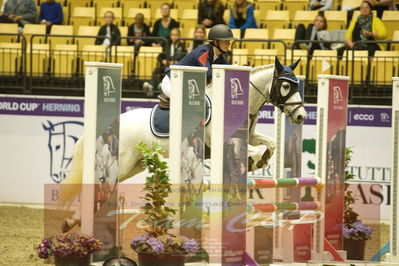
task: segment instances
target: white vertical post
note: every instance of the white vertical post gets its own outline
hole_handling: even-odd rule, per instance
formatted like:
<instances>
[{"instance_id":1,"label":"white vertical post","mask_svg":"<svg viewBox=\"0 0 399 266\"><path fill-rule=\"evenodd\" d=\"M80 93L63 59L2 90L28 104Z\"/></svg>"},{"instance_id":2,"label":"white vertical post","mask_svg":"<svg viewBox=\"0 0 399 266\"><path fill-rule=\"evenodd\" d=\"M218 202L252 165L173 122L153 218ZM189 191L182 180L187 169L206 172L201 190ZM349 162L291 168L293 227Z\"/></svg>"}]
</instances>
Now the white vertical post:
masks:
<instances>
[{"instance_id":1,"label":"white vertical post","mask_svg":"<svg viewBox=\"0 0 399 266\"><path fill-rule=\"evenodd\" d=\"M243 264L246 243L245 236L245 230L246 204L246 190L247 182L246 174L247 164L248 124L249 118L248 114L249 76L250 67L223 65L213 65L212 116L211 159L212 159L211 174L212 205L210 213L210 230L209 241L214 248L210 262L222 265ZM245 167L245 173L241 173L241 167ZM238 217L242 218L234 222Z\"/></svg>"},{"instance_id":2,"label":"white vertical post","mask_svg":"<svg viewBox=\"0 0 399 266\"><path fill-rule=\"evenodd\" d=\"M316 196L316 200L320 203L322 213L324 217L320 216L314 225L313 234L313 246L312 261L322 261L327 260L328 256L325 252L325 240L333 244L337 250L342 250L343 240L342 229L338 228L343 225L343 208L344 186L345 139L347 120L348 84L349 77L330 75L318 75L317 118L316 153L316 162L315 169L316 177L320 177L323 185L323 189L319 190ZM337 228L336 234L326 233L326 230L331 230L332 224ZM331 217L332 209L335 208L335 215L339 215L339 217Z\"/></svg>"},{"instance_id":3,"label":"white vertical post","mask_svg":"<svg viewBox=\"0 0 399 266\"><path fill-rule=\"evenodd\" d=\"M202 192L201 185L203 182L203 163L205 147L204 135L205 109L205 97L206 75L207 68L203 67L175 66L171 66L171 82L172 90L170 110L170 122L169 159L171 183L174 184L173 191L173 198L174 208L178 210L175 217L177 222L182 221L186 221L185 225L182 222L178 228L178 234L191 238L195 238L197 241L202 242L203 227L202 214ZM193 222L194 226L189 224Z\"/></svg>"},{"instance_id":4,"label":"white vertical post","mask_svg":"<svg viewBox=\"0 0 399 266\"><path fill-rule=\"evenodd\" d=\"M96 192L95 184L99 184L98 177L95 172L96 166L96 156L103 156L100 149L105 143L103 136L108 130L112 134L110 138L119 138L119 123L121 91L121 83L122 85L121 72L122 64L103 63L91 62L85 62L85 88L84 127L83 162L83 183L81 201L82 225L82 232L84 233L96 235L104 223L112 223L111 227L116 230L116 221L114 218L103 221L97 224L94 213L100 209L100 201ZM118 182L118 172L117 170L105 178L107 182ZM116 243L117 233L112 231L112 239L99 239L101 240ZM113 198L103 198L104 201L113 200ZM112 191L114 198L116 198L116 191ZM118 155L116 155L116 160L118 160ZM103 208L110 208L105 206Z\"/></svg>"},{"instance_id":5,"label":"white vertical post","mask_svg":"<svg viewBox=\"0 0 399 266\"><path fill-rule=\"evenodd\" d=\"M399 187L399 77L393 77L393 85L392 89L393 93L392 100L392 143L393 147L392 152L392 167L391 190L392 199L391 216L390 245L390 256L391 262L399 263L399 254L398 247L399 231L398 226L399 221L398 217L399 209L398 199Z\"/></svg>"}]
</instances>

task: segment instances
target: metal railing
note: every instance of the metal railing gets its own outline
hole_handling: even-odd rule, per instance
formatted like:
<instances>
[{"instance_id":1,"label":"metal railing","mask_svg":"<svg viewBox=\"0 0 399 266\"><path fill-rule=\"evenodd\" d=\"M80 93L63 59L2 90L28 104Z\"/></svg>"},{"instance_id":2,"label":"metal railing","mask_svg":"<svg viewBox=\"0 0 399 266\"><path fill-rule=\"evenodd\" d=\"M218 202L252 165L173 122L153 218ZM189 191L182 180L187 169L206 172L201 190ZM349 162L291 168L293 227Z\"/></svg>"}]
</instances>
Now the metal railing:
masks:
<instances>
[{"instance_id":1,"label":"metal railing","mask_svg":"<svg viewBox=\"0 0 399 266\"><path fill-rule=\"evenodd\" d=\"M153 42L167 43L167 39L156 37L121 37L122 46L113 46L108 49L88 51L84 51L82 42L89 40L93 44L96 36L62 35L30 35L28 45L26 36L10 34L0 34L15 36L21 43L19 52L10 48L0 47L0 91L6 93L83 95L84 83L83 61L101 61L123 63L122 76L124 80L123 85L124 96L142 97L142 83L151 79L155 68L159 66L158 57L159 53L163 51L160 47L156 52L144 46L138 51L134 46L126 46L129 40L140 39ZM296 54L297 50L292 49L289 44L281 40L247 40L243 39L232 42L233 49L230 60L233 64L235 61L252 66L274 63L274 56L279 56L280 60L286 64L291 64L297 57L302 57L307 62L301 62L296 73L306 75L306 101L315 102L317 94L317 74L321 73L322 58L332 66L325 74L332 74L347 75L351 77L350 103L387 104L391 96L391 76L399 76L399 57L395 55L380 57L374 57L359 55L359 50L342 48L340 55L327 56L305 53L301 55ZM64 43L77 45L77 50L64 49L56 49L55 43L62 43L57 40L66 38L70 39ZM254 53L254 44L265 49L276 48L277 54L267 55ZM399 46L399 41L369 41L364 43L385 43L389 46ZM298 40L293 45L300 43L326 43L330 44L339 42ZM250 48L246 54L235 53L237 48ZM200 39L182 38L182 42L189 43ZM48 46L34 45L40 41Z\"/></svg>"}]
</instances>

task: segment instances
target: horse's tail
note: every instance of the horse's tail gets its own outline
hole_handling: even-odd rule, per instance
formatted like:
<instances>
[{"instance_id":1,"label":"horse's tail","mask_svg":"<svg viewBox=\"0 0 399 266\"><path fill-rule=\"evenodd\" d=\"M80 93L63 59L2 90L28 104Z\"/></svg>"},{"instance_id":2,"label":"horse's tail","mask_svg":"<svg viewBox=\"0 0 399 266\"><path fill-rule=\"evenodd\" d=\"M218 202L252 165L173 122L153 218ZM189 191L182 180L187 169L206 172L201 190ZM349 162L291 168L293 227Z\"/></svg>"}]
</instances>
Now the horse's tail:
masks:
<instances>
[{"instance_id":1,"label":"horse's tail","mask_svg":"<svg viewBox=\"0 0 399 266\"><path fill-rule=\"evenodd\" d=\"M81 191L82 182L83 168L83 137L81 137L75 145L72 160L72 164L71 169L68 174L64 181L62 182L60 190L60 203L65 203L73 200Z\"/></svg>"}]
</instances>

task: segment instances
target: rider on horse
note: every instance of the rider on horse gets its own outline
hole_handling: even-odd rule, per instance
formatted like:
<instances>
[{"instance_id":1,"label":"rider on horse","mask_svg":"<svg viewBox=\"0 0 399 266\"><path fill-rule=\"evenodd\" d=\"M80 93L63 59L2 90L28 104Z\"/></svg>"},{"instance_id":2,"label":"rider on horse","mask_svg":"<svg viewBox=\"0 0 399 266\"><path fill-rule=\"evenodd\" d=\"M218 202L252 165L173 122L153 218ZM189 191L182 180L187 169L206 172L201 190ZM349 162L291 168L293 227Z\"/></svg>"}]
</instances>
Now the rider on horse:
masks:
<instances>
[{"instance_id":1,"label":"rider on horse","mask_svg":"<svg viewBox=\"0 0 399 266\"><path fill-rule=\"evenodd\" d=\"M207 75L207 83L209 84L212 79L212 64L229 64L226 59L224 55L228 51L230 44L230 40L236 40L233 35L232 30L227 26L223 24L219 24L212 27L208 35L209 44L204 44L199 46L187 55L175 65L191 66L206 67L208 68ZM162 83L162 93L158 97L160 100L160 107L163 109L169 109L169 100L171 91L170 76L170 69L169 66L166 70L167 75L163 78Z\"/></svg>"}]
</instances>

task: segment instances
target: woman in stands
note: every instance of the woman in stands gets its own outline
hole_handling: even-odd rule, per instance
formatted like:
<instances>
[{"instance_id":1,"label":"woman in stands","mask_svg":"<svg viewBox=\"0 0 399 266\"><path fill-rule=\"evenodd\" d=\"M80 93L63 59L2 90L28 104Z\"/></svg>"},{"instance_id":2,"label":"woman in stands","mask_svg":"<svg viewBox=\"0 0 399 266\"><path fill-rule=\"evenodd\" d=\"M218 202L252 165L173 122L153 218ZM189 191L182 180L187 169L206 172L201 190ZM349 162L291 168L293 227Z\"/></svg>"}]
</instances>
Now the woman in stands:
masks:
<instances>
[{"instance_id":1,"label":"woman in stands","mask_svg":"<svg viewBox=\"0 0 399 266\"><path fill-rule=\"evenodd\" d=\"M196 26L194 30L194 34L193 38L196 39L205 39L206 37L206 29L204 25L200 24ZM204 44L204 41L202 40L195 40L190 43L189 50L190 52L194 49L203 44Z\"/></svg>"},{"instance_id":2,"label":"woman in stands","mask_svg":"<svg viewBox=\"0 0 399 266\"><path fill-rule=\"evenodd\" d=\"M97 45L103 45L109 47L115 45L120 45L120 42L121 34L117 26L113 24L114 18L114 13L111 11L106 11L104 15L105 25L102 26L99 30L95 43ZM101 37L99 36L105 36L108 38Z\"/></svg>"},{"instance_id":3,"label":"woman in stands","mask_svg":"<svg viewBox=\"0 0 399 266\"><path fill-rule=\"evenodd\" d=\"M305 30L304 24L298 24L296 28L295 37L295 41L302 40L308 40L313 41L324 40L319 32L327 30L327 21L323 14L318 14L315 18L313 24L309 24ZM317 49L329 49L329 45L322 43L299 43L295 42L293 46L294 49L308 49L310 55L314 53L312 52Z\"/></svg>"},{"instance_id":4,"label":"woman in stands","mask_svg":"<svg viewBox=\"0 0 399 266\"><path fill-rule=\"evenodd\" d=\"M235 0L234 4L230 6L230 16L229 25L231 29L240 29L241 31L241 37L242 39L245 33L245 29L250 28L257 28L257 27L254 15L254 5L249 2L246 1L248 0Z\"/></svg>"},{"instance_id":5,"label":"woman in stands","mask_svg":"<svg viewBox=\"0 0 399 266\"><path fill-rule=\"evenodd\" d=\"M376 50L386 50L386 44L382 43L357 43L355 46L355 42L363 41L384 40L387 35L387 31L382 21L377 17L375 17L371 11L372 7L371 3L368 1L363 1L360 7L360 15L352 19L346 33L345 38L345 43L350 49L363 50L368 50L370 56L373 56Z\"/></svg>"},{"instance_id":6,"label":"woman in stands","mask_svg":"<svg viewBox=\"0 0 399 266\"><path fill-rule=\"evenodd\" d=\"M212 27L208 35L209 44L204 44L199 46L184 57L183 59L176 63L176 65L192 66L207 67L207 71L206 75L207 79L207 83L210 83L212 79L212 64L229 64L224 55L226 53L229 51L230 41L235 39L231 30L229 27L223 24L219 24ZM165 71L167 75L163 78L161 87L162 91L159 97L161 101L160 106L165 109L169 109L169 99L171 94L170 73L170 68L168 67Z\"/></svg>"},{"instance_id":7,"label":"woman in stands","mask_svg":"<svg viewBox=\"0 0 399 266\"><path fill-rule=\"evenodd\" d=\"M152 76L151 83L147 82L144 82L143 87L146 92L148 96L152 96L152 92L154 87L160 86L162 80L166 73L165 72L166 67L174 64L185 56L187 52L185 45L179 40L181 33L178 28L173 28L170 32L170 40L169 44L165 46L162 53L158 57L159 66L153 70Z\"/></svg>"}]
</instances>

